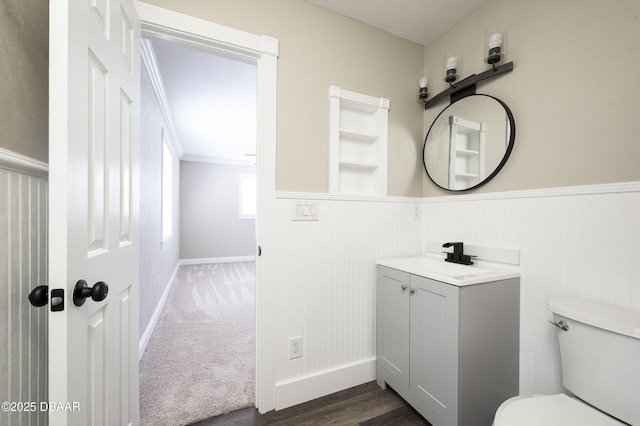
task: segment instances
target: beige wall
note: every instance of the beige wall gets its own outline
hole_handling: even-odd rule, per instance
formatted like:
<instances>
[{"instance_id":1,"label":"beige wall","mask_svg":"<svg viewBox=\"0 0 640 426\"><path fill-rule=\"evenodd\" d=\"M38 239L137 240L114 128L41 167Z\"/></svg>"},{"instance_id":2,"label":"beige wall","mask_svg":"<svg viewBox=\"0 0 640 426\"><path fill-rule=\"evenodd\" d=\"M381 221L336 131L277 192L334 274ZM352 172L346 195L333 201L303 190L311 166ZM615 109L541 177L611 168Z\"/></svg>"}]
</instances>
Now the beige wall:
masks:
<instances>
[{"instance_id":1,"label":"beige wall","mask_svg":"<svg viewBox=\"0 0 640 426\"><path fill-rule=\"evenodd\" d=\"M0 147L40 161L48 161L48 2L40 0L0 0Z\"/></svg>"},{"instance_id":2,"label":"beige wall","mask_svg":"<svg viewBox=\"0 0 640 426\"><path fill-rule=\"evenodd\" d=\"M349 90L390 98L389 194L420 196L424 177L420 158L424 131L446 102L422 114L416 103L416 80L424 71L433 78L431 94L446 88L440 79L446 51L458 55L462 61L462 77L485 70L484 34L499 25L507 29L507 61L515 61L514 72L479 87L478 92L499 96L513 109L517 126L516 145L510 161L494 180L477 191L481 192L640 180L640 167L636 164L640 156L639 129L640 61L640 3L636 0L561 0L491 0L424 49L424 65L422 47L298 0L190 0L179 2L169 0L147 0L153 4L249 32L273 36L280 40L281 52L278 65L277 190L324 192L328 191L328 86L335 83ZM0 100L0 147L43 161L48 159L47 125L48 73L47 66L47 4L38 0L0 0L0 86L4 92ZM428 181L424 182L424 196L445 194Z\"/></svg>"},{"instance_id":3,"label":"beige wall","mask_svg":"<svg viewBox=\"0 0 640 426\"><path fill-rule=\"evenodd\" d=\"M264 34L280 40L280 55L278 61L277 114L277 190L292 191L328 192L329 118L329 86L333 84L352 91L390 99L389 130L389 162L388 185L390 195L420 196L422 191L422 165L420 157L422 146L422 111L417 99L417 82L423 71L423 47L419 45L317 7L300 0L187 0L178 2L174 0L146 0L149 3L254 34Z\"/></svg>"},{"instance_id":4,"label":"beige wall","mask_svg":"<svg viewBox=\"0 0 640 426\"><path fill-rule=\"evenodd\" d=\"M478 92L494 95L506 102L514 113L517 131L514 150L508 162L498 176L477 191L488 192L632 181L640 180L640 11L640 2L633 0L606 1L602 0L490 0L425 48L425 72L432 75L435 85L430 92L434 94L447 87L441 78L446 54L456 54L462 61L461 78L488 68L483 59L487 49L484 44L485 33L501 26L507 29L505 62L514 61L514 71L478 87ZM425 112L425 133L434 118L448 103L444 102ZM427 179L425 174L424 196L446 195Z\"/></svg>"}]
</instances>

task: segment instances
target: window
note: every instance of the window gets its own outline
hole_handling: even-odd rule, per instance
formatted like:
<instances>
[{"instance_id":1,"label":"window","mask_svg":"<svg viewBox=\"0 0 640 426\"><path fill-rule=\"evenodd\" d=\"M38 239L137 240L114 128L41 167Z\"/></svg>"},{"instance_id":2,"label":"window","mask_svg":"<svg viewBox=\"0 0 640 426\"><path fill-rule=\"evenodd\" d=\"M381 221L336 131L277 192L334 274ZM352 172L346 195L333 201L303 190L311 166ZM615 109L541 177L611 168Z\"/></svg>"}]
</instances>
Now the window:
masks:
<instances>
[{"instance_id":1,"label":"window","mask_svg":"<svg viewBox=\"0 0 640 426\"><path fill-rule=\"evenodd\" d=\"M168 239L172 232L172 219L173 197L173 157L167 141L163 135L162 169L162 241Z\"/></svg>"},{"instance_id":2,"label":"window","mask_svg":"<svg viewBox=\"0 0 640 426\"><path fill-rule=\"evenodd\" d=\"M257 196L256 185L256 175L240 175L239 184L239 218L244 219L255 219L256 215L256 200Z\"/></svg>"}]
</instances>

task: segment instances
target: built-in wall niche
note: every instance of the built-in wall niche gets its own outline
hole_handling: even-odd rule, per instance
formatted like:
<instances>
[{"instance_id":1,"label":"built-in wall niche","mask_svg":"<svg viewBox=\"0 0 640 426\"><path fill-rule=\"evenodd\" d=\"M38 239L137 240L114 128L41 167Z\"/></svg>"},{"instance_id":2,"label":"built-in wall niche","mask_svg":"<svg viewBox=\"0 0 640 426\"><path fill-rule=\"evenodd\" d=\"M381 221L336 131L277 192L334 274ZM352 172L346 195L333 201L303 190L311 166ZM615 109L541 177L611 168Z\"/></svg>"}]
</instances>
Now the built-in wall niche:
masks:
<instances>
[{"instance_id":1,"label":"built-in wall niche","mask_svg":"<svg viewBox=\"0 0 640 426\"><path fill-rule=\"evenodd\" d=\"M389 99L356 93L334 86L330 86L330 168L329 173L331 193L358 195L387 195L387 156Z\"/></svg>"},{"instance_id":2,"label":"built-in wall niche","mask_svg":"<svg viewBox=\"0 0 640 426\"><path fill-rule=\"evenodd\" d=\"M449 188L456 190L465 189L479 184L485 177L485 142L486 124L469 120L456 116L449 116L451 132L450 134L449 177Z\"/></svg>"}]
</instances>

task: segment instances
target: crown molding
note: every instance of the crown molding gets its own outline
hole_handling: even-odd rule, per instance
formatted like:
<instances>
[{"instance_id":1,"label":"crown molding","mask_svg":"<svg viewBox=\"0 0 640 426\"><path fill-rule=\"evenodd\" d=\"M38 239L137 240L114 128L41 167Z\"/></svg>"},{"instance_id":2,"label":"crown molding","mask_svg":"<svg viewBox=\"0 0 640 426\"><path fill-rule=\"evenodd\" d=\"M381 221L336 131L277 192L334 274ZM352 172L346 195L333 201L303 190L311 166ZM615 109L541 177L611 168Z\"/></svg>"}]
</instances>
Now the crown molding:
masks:
<instances>
[{"instance_id":1,"label":"crown molding","mask_svg":"<svg viewBox=\"0 0 640 426\"><path fill-rule=\"evenodd\" d=\"M157 62L153 47L150 41L146 39L141 39L141 53L142 61L149 75L155 94L168 127L168 132L170 136L169 142L174 153L181 159L184 154L182 146L175 130L175 127L170 110L161 74Z\"/></svg>"},{"instance_id":2,"label":"crown molding","mask_svg":"<svg viewBox=\"0 0 640 426\"><path fill-rule=\"evenodd\" d=\"M256 160L254 156L250 159L246 160L232 159L213 157L207 157L186 155L179 160L184 161L195 162L215 164L223 165L242 166L256 166Z\"/></svg>"}]
</instances>

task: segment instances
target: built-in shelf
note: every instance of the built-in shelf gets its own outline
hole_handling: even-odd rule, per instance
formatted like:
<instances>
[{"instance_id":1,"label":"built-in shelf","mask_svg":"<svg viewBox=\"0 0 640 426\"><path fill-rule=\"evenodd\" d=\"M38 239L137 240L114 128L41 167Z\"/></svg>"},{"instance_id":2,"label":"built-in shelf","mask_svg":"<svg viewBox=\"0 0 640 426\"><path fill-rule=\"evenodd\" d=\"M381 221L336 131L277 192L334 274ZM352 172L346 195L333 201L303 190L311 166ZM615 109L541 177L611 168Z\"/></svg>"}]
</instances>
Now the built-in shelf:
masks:
<instances>
[{"instance_id":1,"label":"built-in shelf","mask_svg":"<svg viewBox=\"0 0 640 426\"><path fill-rule=\"evenodd\" d=\"M369 169L376 169L379 167L377 163L363 162L356 162L340 161L340 167L351 167Z\"/></svg>"},{"instance_id":2,"label":"built-in shelf","mask_svg":"<svg viewBox=\"0 0 640 426\"><path fill-rule=\"evenodd\" d=\"M453 189L466 188L483 179L485 174L485 135L487 128L487 124L464 119L457 116L450 116L450 164L449 187Z\"/></svg>"},{"instance_id":3,"label":"built-in shelf","mask_svg":"<svg viewBox=\"0 0 640 426\"><path fill-rule=\"evenodd\" d=\"M474 150L458 149L456 151L457 156L458 155L462 155L471 156L478 155L480 154L479 151Z\"/></svg>"},{"instance_id":4,"label":"built-in shelf","mask_svg":"<svg viewBox=\"0 0 640 426\"><path fill-rule=\"evenodd\" d=\"M378 133L373 133L363 132L352 130L340 129L340 137L352 138L365 141L376 141L379 137Z\"/></svg>"},{"instance_id":5,"label":"built-in shelf","mask_svg":"<svg viewBox=\"0 0 640 426\"><path fill-rule=\"evenodd\" d=\"M460 172L455 175L458 178L465 178L470 179L479 178L479 174L469 173Z\"/></svg>"},{"instance_id":6,"label":"built-in shelf","mask_svg":"<svg viewBox=\"0 0 640 426\"><path fill-rule=\"evenodd\" d=\"M359 195L387 195L387 149L389 100L385 98L380 98L348 91L336 86L330 86L330 165L329 176L331 193Z\"/></svg>"}]
</instances>

